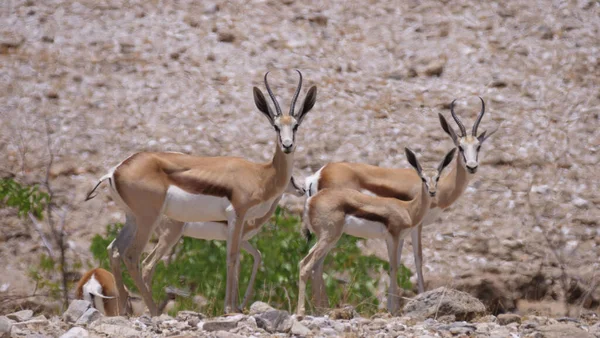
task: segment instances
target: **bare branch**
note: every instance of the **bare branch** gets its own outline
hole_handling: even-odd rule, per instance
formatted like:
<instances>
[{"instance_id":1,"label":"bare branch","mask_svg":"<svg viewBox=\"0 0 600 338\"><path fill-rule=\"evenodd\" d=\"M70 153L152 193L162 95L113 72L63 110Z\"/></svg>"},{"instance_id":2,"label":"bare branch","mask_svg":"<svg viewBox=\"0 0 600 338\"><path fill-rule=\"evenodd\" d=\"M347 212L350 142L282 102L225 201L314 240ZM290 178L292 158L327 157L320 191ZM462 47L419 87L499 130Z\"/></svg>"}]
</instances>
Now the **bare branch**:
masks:
<instances>
[{"instance_id":1,"label":"bare branch","mask_svg":"<svg viewBox=\"0 0 600 338\"><path fill-rule=\"evenodd\" d=\"M48 253L49 257L51 257L54 261L54 253L52 247L43 230L43 226L31 212L29 212L28 215L32 222L36 231L39 235Z\"/></svg>"}]
</instances>

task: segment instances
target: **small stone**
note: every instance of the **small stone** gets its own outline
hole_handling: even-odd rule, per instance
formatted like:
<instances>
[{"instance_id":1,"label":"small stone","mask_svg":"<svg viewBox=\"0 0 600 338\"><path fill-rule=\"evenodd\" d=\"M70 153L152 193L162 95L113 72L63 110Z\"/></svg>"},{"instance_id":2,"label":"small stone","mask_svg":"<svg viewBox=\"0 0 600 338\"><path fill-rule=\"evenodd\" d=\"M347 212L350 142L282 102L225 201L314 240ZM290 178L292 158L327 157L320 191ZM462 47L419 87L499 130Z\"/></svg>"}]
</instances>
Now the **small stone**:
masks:
<instances>
[{"instance_id":1,"label":"small stone","mask_svg":"<svg viewBox=\"0 0 600 338\"><path fill-rule=\"evenodd\" d=\"M201 313L196 312L192 311L179 311L176 316L177 321L185 321L191 327L196 327L201 320L205 318L205 316Z\"/></svg>"},{"instance_id":2,"label":"small stone","mask_svg":"<svg viewBox=\"0 0 600 338\"><path fill-rule=\"evenodd\" d=\"M446 59L437 59L439 60L434 60L425 66L423 73L428 76L436 76L438 77L442 75L446 63Z\"/></svg>"},{"instance_id":3,"label":"small stone","mask_svg":"<svg viewBox=\"0 0 600 338\"><path fill-rule=\"evenodd\" d=\"M310 335L312 331L304 325L294 320L291 329L291 334L294 335L302 336L306 336Z\"/></svg>"},{"instance_id":4,"label":"small stone","mask_svg":"<svg viewBox=\"0 0 600 338\"><path fill-rule=\"evenodd\" d=\"M290 315L287 311L277 310L273 310L254 315L258 327L263 329L270 333L277 332L282 332L284 333L289 332L292 326L292 320Z\"/></svg>"},{"instance_id":5,"label":"small stone","mask_svg":"<svg viewBox=\"0 0 600 338\"><path fill-rule=\"evenodd\" d=\"M207 321L203 323L203 330L208 331L228 331L233 329L237 327L238 323L246 317L240 314L241 315L236 315L228 317L223 317L217 318L213 320Z\"/></svg>"},{"instance_id":6,"label":"small stone","mask_svg":"<svg viewBox=\"0 0 600 338\"><path fill-rule=\"evenodd\" d=\"M33 311L31 310L24 310L6 315L7 318L19 322L27 321L33 317Z\"/></svg>"},{"instance_id":7,"label":"small stone","mask_svg":"<svg viewBox=\"0 0 600 338\"><path fill-rule=\"evenodd\" d=\"M422 293L407 303L404 308L404 312L406 316L423 319L428 318L432 318L436 316L453 315L459 320L470 320L478 316L484 315L485 307L481 301L467 293L449 288L440 287L436 289Z\"/></svg>"},{"instance_id":8,"label":"small stone","mask_svg":"<svg viewBox=\"0 0 600 338\"><path fill-rule=\"evenodd\" d=\"M110 324L101 324L94 326L92 330L98 333L104 334L110 337L140 337L140 332L130 327Z\"/></svg>"},{"instance_id":9,"label":"small stone","mask_svg":"<svg viewBox=\"0 0 600 338\"><path fill-rule=\"evenodd\" d=\"M407 70L407 77L410 78L414 78L418 76L418 74L415 68L411 67Z\"/></svg>"},{"instance_id":10,"label":"small stone","mask_svg":"<svg viewBox=\"0 0 600 338\"><path fill-rule=\"evenodd\" d=\"M234 34L230 32L219 32L217 38L219 42L231 43L235 41L235 37L236 38Z\"/></svg>"},{"instance_id":11,"label":"small stone","mask_svg":"<svg viewBox=\"0 0 600 338\"><path fill-rule=\"evenodd\" d=\"M10 319L5 316L0 316L0 338L6 338L10 337L11 333L11 329L14 322L14 321Z\"/></svg>"},{"instance_id":12,"label":"small stone","mask_svg":"<svg viewBox=\"0 0 600 338\"><path fill-rule=\"evenodd\" d=\"M96 309L92 307L91 307L76 321L75 325L88 325L102 317L102 314Z\"/></svg>"},{"instance_id":13,"label":"small stone","mask_svg":"<svg viewBox=\"0 0 600 338\"><path fill-rule=\"evenodd\" d=\"M329 311L328 315L331 319L336 320L340 319L347 320L354 319L352 318L358 317L358 314L352 306L349 305L342 308L336 309Z\"/></svg>"},{"instance_id":14,"label":"small stone","mask_svg":"<svg viewBox=\"0 0 600 338\"><path fill-rule=\"evenodd\" d=\"M316 15L310 18L309 17L309 22L315 23L318 25L322 26L326 26L328 22L328 17L327 17L323 15Z\"/></svg>"},{"instance_id":15,"label":"small stone","mask_svg":"<svg viewBox=\"0 0 600 338\"><path fill-rule=\"evenodd\" d=\"M85 338L89 337L89 332L83 328L79 327L74 327L59 337L62 338Z\"/></svg>"},{"instance_id":16,"label":"small stone","mask_svg":"<svg viewBox=\"0 0 600 338\"><path fill-rule=\"evenodd\" d=\"M556 324L541 326L536 330L543 334L543 337L570 338L593 338L593 335L583 330L572 324L566 324L562 323L560 324Z\"/></svg>"},{"instance_id":17,"label":"small stone","mask_svg":"<svg viewBox=\"0 0 600 338\"><path fill-rule=\"evenodd\" d=\"M501 325L507 325L511 323L521 323L521 316L520 316L516 314L509 313L505 313L507 314L499 314L497 317L498 323Z\"/></svg>"},{"instance_id":18,"label":"small stone","mask_svg":"<svg viewBox=\"0 0 600 338\"><path fill-rule=\"evenodd\" d=\"M260 301L255 301L250 307L250 315L253 315L270 311L277 310L268 304Z\"/></svg>"},{"instance_id":19,"label":"small stone","mask_svg":"<svg viewBox=\"0 0 600 338\"><path fill-rule=\"evenodd\" d=\"M215 332L214 336L218 338L246 338L242 335L240 335L238 334L225 331L218 331L216 332Z\"/></svg>"},{"instance_id":20,"label":"small stone","mask_svg":"<svg viewBox=\"0 0 600 338\"><path fill-rule=\"evenodd\" d=\"M59 94L55 91L51 90L46 93L46 97L49 99L56 100L54 99L59 99Z\"/></svg>"}]
</instances>

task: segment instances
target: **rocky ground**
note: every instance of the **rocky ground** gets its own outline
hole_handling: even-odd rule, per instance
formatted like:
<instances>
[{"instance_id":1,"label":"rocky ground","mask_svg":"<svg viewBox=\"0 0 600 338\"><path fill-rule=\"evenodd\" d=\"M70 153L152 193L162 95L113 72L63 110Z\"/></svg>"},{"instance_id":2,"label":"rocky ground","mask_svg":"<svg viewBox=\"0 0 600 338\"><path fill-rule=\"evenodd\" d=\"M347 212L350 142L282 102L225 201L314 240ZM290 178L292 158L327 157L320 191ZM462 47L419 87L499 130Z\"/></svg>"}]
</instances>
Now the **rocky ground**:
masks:
<instances>
[{"instance_id":1,"label":"rocky ground","mask_svg":"<svg viewBox=\"0 0 600 338\"><path fill-rule=\"evenodd\" d=\"M477 96L485 98L488 110L480 129L501 128L481 149L481 168L463 197L443 215L442 220L424 231L425 274L428 289L446 285L467 291L483 300L491 313L534 310L550 316L565 311L555 305L565 296L576 312L596 311L600 302L598 279L600 248L600 183L597 172L600 155L600 83L600 4L596 1L398 1L230 1L8 0L0 5L0 173L28 183L43 182L49 160L48 138L53 159L49 176L69 234L70 256L90 260L89 242L92 235L103 232L107 223L123 220L123 215L103 189L98 198L83 204L84 195L106 171L134 152L142 150L179 151L202 156L231 155L264 162L271 157L275 138L265 118L253 107L251 86L261 86L264 73L271 69L272 86L286 107L297 81L294 67L303 71L306 87L319 86L317 104L298 131L294 176L304 178L329 161L357 161L389 167L408 167L401 148L409 146L430 161L437 160L453 145L438 125L437 112L447 114L450 101L459 97L457 110L469 128L479 108ZM21 297L37 289L26 273L47 250L27 219L20 219L12 209L1 209L0 260L6 273L0 274L0 297ZM364 252L386 257L382 243L367 241ZM282 204L298 213L303 200L285 197ZM407 244L403 261L413 270L411 249ZM536 222L528 206L529 196L541 219ZM15 306L27 308L34 306L26 300Z\"/></svg>"},{"instance_id":2,"label":"rocky ground","mask_svg":"<svg viewBox=\"0 0 600 338\"><path fill-rule=\"evenodd\" d=\"M0 317L0 337L59 337L64 338L89 337L307 337L498 337L558 338L563 337L600 337L600 323L597 316L576 319L566 317L555 319L542 316L521 316L514 314L486 315L483 303L465 293L450 289L440 288L421 295L407 304L402 317L393 317L384 312L369 318L360 317L351 306L330 311L327 315L319 317L308 316L300 318L285 311L274 309L265 303L257 302L252 305L248 314L240 314L215 318L207 318L199 312L181 311L174 317L163 315L151 318L146 316L132 318L118 317L104 317L85 300L74 300L63 316L48 319L43 316L33 317L33 311L26 310Z\"/></svg>"}]
</instances>

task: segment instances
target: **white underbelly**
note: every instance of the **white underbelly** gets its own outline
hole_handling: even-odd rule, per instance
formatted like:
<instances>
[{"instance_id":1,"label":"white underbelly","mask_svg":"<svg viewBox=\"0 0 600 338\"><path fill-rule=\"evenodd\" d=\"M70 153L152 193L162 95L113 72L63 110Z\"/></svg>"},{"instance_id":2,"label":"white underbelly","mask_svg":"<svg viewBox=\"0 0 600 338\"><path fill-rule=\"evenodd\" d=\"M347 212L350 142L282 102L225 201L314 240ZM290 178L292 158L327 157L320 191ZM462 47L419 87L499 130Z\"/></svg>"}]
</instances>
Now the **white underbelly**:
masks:
<instances>
[{"instance_id":1,"label":"white underbelly","mask_svg":"<svg viewBox=\"0 0 600 338\"><path fill-rule=\"evenodd\" d=\"M185 223L183 231L183 236L190 237L198 239L213 240L227 240L227 225L223 223L217 222L189 222Z\"/></svg>"},{"instance_id":2,"label":"white underbelly","mask_svg":"<svg viewBox=\"0 0 600 338\"><path fill-rule=\"evenodd\" d=\"M270 210L275 199L274 197L273 199L271 199L256 205L250 208L246 214L245 219L245 221L250 221L250 222L255 219L260 218L266 215L269 210Z\"/></svg>"},{"instance_id":3,"label":"white underbelly","mask_svg":"<svg viewBox=\"0 0 600 338\"><path fill-rule=\"evenodd\" d=\"M167 192L164 209L164 214L173 219L184 222L201 222L227 220L227 214L226 210L231 206L230 202L227 198L208 195L196 194L189 193L176 186L170 186Z\"/></svg>"},{"instance_id":4,"label":"white underbelly","mask_svg":"<svg viewBox=\"0 0 600 338\"><path fill-rule=\"evenodd\" d=\"M210 240L219 240L226 241L228 234L228 226L226 223L218 222L188 222L184 224L182 235L183 236L199 239ZM251 231L244 233L243 240L248 240L255 236L259 232L260 228L257 227Z\"/></svg>"},{"instance_id":5,"label":"white underbelly","mask_svg":"<svg viewBox=\"0 0 600 338\"><path fill-rule=\"evenodd\" d=\"M355 217L356 216L346 216L345 219L344 232L349 235L362 238L369 239L384 239L388 236L388 232L386 227L383 223L377 222Z\"/></svg>"},{"instance_id":6,"label":"white underbelly","mask_svg":"<svg viewBox=\"0 0 600 338\"><path fill-rule=\"evenodd\" d=\"M436 208L430 209L429 210L424 217L422 221L422 223L423 227L427 226L439 220L443 211L441 208L437 207Z\"/></svg>"}]
</instances>

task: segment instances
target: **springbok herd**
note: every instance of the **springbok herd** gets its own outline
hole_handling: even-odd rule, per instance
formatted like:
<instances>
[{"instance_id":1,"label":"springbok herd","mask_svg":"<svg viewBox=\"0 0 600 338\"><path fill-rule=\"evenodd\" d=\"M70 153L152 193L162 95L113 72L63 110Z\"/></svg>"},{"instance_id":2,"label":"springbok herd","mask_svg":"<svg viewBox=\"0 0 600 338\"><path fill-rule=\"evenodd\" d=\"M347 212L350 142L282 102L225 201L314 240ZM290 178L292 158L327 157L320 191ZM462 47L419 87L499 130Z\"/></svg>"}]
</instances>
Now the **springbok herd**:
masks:
<instances>
[{"instance_id":1,"label":"springbok herd","mask_svg":"<svg viewBox=\"0 0 600 338\"><path fill-rule=\"evenodd\" d=\"M255 105L273 127L277 139L273 159L267 163L256 163L235 157L200 157L174 152L142 152L134 154L110 170L89 193L86 200L93 198L99 185L107 179L113 198L126 212L125 224L115 240L108 247L112 273L97 268L84 275L77 288L77 297L91 300L95 307L109 315L130 314L129 297L122 280L121 259L124 263L152 316L159 315L159 309L153 300L150 287L155 266L183 235L200 239L227 240L227 272L225 313L238 311L238 270L240 249L247 251L254 259L251 278L241 305L245 307L251 295L256 274L261 262L261 253L248 242L272 215L283 194L307 195L303 217L302 231L306 234L314 233L319 239L300 263L298 316L304 316L306 281L312 276L314 302L317 307L327 307L328 300L323 282L323 263L328 252L334 247L343 233L358 237L385 239L390 265L390 283L387 306L390 313L397 313L399 306L396 274L399 266L404 239L410 232L412 239L419 293L424 291L421 237L422 227L436 220L441 211L453 204L462 194L478 168L478 157L482 144L495 132L476 134L485 111L485 104L481 98L481 110L469 134L454 111L454 100L449 109L461 133L456 133L442 114L438 114L442 128L451 138L455 146L441 160L437 168L422 168L414 152L405 147L407 159L412 168L397 169L383 168L366 164L341 162L327 164L305 180L304 187L297 185L292 176L296 132L315 104L317 91L315 85L309 89L302 103L296 107L302 84L302 74L298 70L299 80L288 114L284 114L268 83L268 71L264 77L265 87L273 105L269 104L259 87L252 88ZM140 268L140 256L154 231L160 239ZM443 171L452 161L458 148L456 160L449 173L442 176Z\"/></svg>"}]
</instances>

